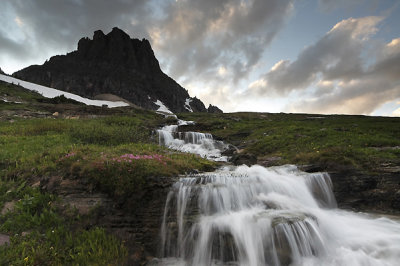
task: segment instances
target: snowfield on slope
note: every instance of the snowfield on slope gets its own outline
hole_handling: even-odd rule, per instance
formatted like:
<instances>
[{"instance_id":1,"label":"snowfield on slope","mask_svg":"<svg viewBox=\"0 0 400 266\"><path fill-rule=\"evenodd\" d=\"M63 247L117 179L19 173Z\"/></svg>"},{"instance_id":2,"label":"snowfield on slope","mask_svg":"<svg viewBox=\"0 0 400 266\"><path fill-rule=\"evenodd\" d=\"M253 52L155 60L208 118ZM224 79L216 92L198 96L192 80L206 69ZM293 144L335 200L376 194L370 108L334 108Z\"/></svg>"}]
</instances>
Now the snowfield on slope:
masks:
<instances>
[{"instance_id":1,"label":"snowfield on slope","mask_svg":"<svg viewBox=\"0 0 400 266\"><path fill-rule=\"evenodd\" d=\"M106 105L111 108L113 107L117 107L130 106L126 103L121 101L115 101L93 100L79 96L78 95L59 90L28 82L21 80L8 76L0 74L0 80L17 85L25 88L29 90L35 91L39 93L43 96L48 98L52 98L63 95L67 98L72 99L85 104L88 105L101 106Z\"/></svg>"},{"instance_id":2,"label":"snowfield on slope","mask_svg":"<svg viewBox=\"0 0 400 266\"><path fill-rule=\"evenodd\" d=\"M168 109L168 107L166 107L164 103L159 100L158 100L155 102L153 103L159 106L159 108L155 111L169 114L171 114L173 115L173 112Z\"/></svg>"}]
</instances>

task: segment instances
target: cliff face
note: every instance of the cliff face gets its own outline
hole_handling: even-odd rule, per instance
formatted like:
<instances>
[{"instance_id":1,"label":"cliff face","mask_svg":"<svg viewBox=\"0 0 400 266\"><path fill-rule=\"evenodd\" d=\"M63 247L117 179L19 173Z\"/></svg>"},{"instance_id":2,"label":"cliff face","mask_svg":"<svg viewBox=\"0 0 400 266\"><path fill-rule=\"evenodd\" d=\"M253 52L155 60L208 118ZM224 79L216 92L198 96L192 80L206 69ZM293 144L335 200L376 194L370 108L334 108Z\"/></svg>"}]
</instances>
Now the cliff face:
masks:
<instances>
[{"instance_id":1,"label":"cliff face","mask_svg":"<svg viewBox=\"0 0 400 266\"><path fill-rule=\"evenodd\" d=\"M196 112L208 112L203 103L198 98L190 98L189 93L171 78L162 72L148 40L131 39L125 32L117 28L113 28L111 32L106 35L100 30L94 32L93 39L83 38L78 42L78 49L66 55L61 55L52 57L42 65L34 65L21 70L12 75L18 78L91 98L100 94L113 94L121 97L139 106L149 109L155 109L159 107L153 103L160 99L172 112L186 112L191 109ZM188 101L190 106L185 105Z\"/></svg>"}]
</instances>

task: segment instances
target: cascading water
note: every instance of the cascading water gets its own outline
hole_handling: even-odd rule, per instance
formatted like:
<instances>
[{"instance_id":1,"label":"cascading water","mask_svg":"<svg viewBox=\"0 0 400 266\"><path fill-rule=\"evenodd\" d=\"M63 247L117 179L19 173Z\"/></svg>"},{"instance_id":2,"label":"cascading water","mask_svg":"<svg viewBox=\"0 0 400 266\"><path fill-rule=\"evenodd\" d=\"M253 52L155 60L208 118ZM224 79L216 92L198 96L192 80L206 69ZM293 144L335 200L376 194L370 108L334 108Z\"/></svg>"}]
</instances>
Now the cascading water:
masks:
<instances>
[{"instance_id":1,"label":"cascading water","mask_svg":"<svg viewBox=\"0 0 400 266\"><path fill-rule=\"evenodd\" d=\"M236 167L228 166L214 172L185 176L175 183L167 197L161 229L161 240L160 259L154 259L149 265L242 265L247 266L270 265L306 265L314 266L327 265L372 266L400 265L400 222L386 218L350 212L337 209L330 178L327 173L307 173L299 171L295 165L266 168L256 165L251 167L243 166ZM221 150L213 151L215 147L206 143L212 140L212 135L191 132L181 133L177 132L177 126L168 126L158 131L161 144L180 150L192 152L217 160Z\"/></svg>"},{"instance_id":2,"label":"cascading water","mask_svg":"<svg viewBox=\"0 0 400 266\"><path fill-rule=\"evenodd\" d=\"M171 125L165 126L157 131L159 139L159 144L169 147L169 148L185 152L197 154L208 159L219 161L227 161L227 156L221 156L221 152L225 150L228 146L221 141L214 140L212 135L208 133L190 132L177 132L178 125L186 125L191 122L179 120L177 125Z\"/></svg>"},{"instance_id":3,"label":"cascading water","mask_svg":"<svg viewBox=\"0 0 400 266\"><path fill-rule=\"evenodd\" d=\"M162 226L161 259L152 263L158 265L314 265L397 265L400 261L400 223L384 218L375 218L336 209L336 204L331 188L330 177L325 173L315 173L311 174L299 171L295 166L289 166L266 168L257 165L251 167L243 166L222 169L216 172L183 177L173 186L166 202Z\"/></svg>"}]
</instances>

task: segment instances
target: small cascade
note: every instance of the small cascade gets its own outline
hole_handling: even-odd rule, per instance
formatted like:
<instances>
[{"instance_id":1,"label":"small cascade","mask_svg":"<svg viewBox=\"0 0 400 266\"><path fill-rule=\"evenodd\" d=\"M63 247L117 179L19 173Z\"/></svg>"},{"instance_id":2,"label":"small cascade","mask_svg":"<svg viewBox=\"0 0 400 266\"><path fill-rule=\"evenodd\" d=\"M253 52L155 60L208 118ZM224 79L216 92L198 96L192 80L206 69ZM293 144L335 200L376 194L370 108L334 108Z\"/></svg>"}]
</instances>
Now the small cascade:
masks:
<instances>
[{"instance_id":1,"label":"small cascade","mask_svg":"<svg viewBox=\"0 0 400 266\"><path fill-rule=\"evenodd\" d=\"M318 201L321 207L336 208L337 206L336 200L333 193L333 186L330 178L328 174L326 173L314 173L310 174L306 175L307 184L312 192L314 196Z\"/></svg>"},{"instance_id":2,"label":"small cascade","mask_svg":"<svg viewBox=\"0 0 400 266\"><path fill-rule=\"evenodd\" d=\"M209 133L200 133L200 132L178 132L178 125L188 125L189 124L194 123L190 121L178 120L178 125L168 125L158 130L157 130L157 133L159 138L159 144L179 151L197 154L208 159L215 160L215 161L227 161L227 157L226 156L221 156L221 152L227 149L227 145L223 143L222 141L218 141L213 139L213 136L210 134Z\"/></svg>"},{"instance_id":3,"label":"small cascade","mask_svg":"<svg viewBox=\"0 0 400 266\"><path fill-rule=\"evenodd\" d=\"M305 173L291 165L267 168L257 165L250 167L244 165L239 167L227 166L214 172L185 176L173 185L166 200L161 229L160 258L152 260L148 265L189 265L198 266L223 265L260 266L264 265L279 266L318 266L322 265L333 266L352 265L391 266L399 265L400 257L400 222L384 218L380 218L339 210L332 189L332 183L328 173ZM193 132L178 132L178 126L194 123L189 121L178 120L178 125L165 126L157 131L160 144L176 150L198 154L206 158L218 161L227 161L226 157L220 155L228 146L222 142L214 140L212 134Z\"/></svg>"},{"instance_id":4,"label":"small cascade","mask_svg":"<svg viewBox=\"0 0 400 266\"><path fill-rule=\"evenodd\" d=\"M161 242L160 259L152 261L150 265L247 265L251 266L264 265L395 265L400 261L400 224L385 218L375 219L362 215L336 209L336 203L331 189L332 185L328 173L307 173L299 171L295 166L287 166L268 168L257 166L226 167L215 172L182 177L171 189L166 201L161 230Z\"/></svg>"}]
</instances>

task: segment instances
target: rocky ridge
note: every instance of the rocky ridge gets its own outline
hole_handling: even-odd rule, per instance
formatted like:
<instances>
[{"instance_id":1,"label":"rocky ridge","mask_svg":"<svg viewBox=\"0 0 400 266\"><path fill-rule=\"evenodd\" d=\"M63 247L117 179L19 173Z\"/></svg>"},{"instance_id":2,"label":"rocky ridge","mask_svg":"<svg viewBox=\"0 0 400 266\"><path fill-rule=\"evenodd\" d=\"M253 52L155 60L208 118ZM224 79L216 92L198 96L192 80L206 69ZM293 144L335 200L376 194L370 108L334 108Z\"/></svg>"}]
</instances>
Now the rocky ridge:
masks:
<instances>
[{"instance_id":1,"label":"rocky ridge","mask_svg":"<svg viewBox=\"0 0 400 266\"><path fill-rule=\"evenodd\" d=\"M53 56L42 65L33 65L14 73L14 77L42 85L62 90L82 96L92 98L100 94L113 94L143 108L157 110L159 106L154 103L159 100L173 112L186 112L190 111L199 112L217 112L221 111L218 107L210 106L208 110L200 99L190 97L187 90L182 87L170 77L163 73L148 40L144 39L140 40L133 38L120 29L115 27L106 35L100 30L95 31L92 40L86 37L79 40L77 50L64 55Z\"/></svg>"}]
</instances>

